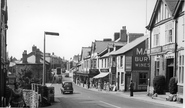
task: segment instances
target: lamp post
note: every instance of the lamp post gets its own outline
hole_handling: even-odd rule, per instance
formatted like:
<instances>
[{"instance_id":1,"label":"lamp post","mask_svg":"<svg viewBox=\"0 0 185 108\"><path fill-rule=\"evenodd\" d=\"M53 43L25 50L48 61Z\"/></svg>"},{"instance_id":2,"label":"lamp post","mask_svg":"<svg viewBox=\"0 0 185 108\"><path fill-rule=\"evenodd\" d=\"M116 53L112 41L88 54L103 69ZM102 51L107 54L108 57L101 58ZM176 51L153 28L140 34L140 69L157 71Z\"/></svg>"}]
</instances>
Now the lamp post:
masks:
<instances>
[{"instance_id":1,"label":"lamp post","mask_svg":"<svg viewBox=\"0 0 185 108\"><path fill-rule=\"evenodd\" d=\"M48 35L55 36L59 36L59 33L53 32L44 32L44 52L43 56L44 54L43 58L44 56L43 61L43 73L42 77L43 75L42 82L43 87L45 85L45 81L46 77L45 70L46 69L45 66L45 36Z\"/></svg>"}]
</instances>

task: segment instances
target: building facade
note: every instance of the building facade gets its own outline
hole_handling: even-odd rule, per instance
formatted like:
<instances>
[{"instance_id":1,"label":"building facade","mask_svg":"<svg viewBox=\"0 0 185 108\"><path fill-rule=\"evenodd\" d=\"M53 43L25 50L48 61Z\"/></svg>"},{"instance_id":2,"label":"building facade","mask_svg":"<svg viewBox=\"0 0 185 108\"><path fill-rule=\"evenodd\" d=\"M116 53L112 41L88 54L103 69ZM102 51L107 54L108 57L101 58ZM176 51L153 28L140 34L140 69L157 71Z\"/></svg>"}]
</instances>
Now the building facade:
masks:
<instances>
[{"instance_id":1,"label":"building facade","mask_svg":"<svg viewBox=\"0 0 185 108\"><path fill-rule=\"evenodd\" d=\"M148 80L149 66L149 58L147 54L146 45L147 40L148 36L143 36L131 41L133 42L128 43L124 46L116 51L113 52L109 55L113 55L116 56L116 79L117 79L116 83L118 90L123 91L129 91L129 89L130 81L133 80L134 84L134 90L137 91L146 91L147 89Z\"/></svg>"},{"instance_id":2,"label":"building facade","mask_svg":"<svg viewBox=\"0 0 185 108\"><path fill-rule=\"evenodd\" d=\"M2 43L0 43L1 47L0 45L1 50L0 55L1 53L1 64L0 79L0 107L5 107L5 103L4 103L6 99L5 94L6 84L7 78L6 80L7 76L8 65L7 52L7 33L8 25L7 27L8 17L7 2L7 0L1 0L0 3L1 7L0 12L0 23L1 21L0 25L1 29L0 34L0 40L1 38L0 42Z\"/></svg>"},{"instance_id":3,"label":"building facade","mask_svg":"<svg viewBox=\"0 0 185 108\"><path fill-rule=\"evenodd\" d=\"M183 85L184 77L183 78L184 70L184 46L183 48L184 42L184 1L182 0L157 0L149 24L146 28L150 31L150 41L148 53L149 54L151 59L150 78L150 90L149 88L150 93L153 93L153 78L156 76L160 75L164 75L166 79L166 91L169 91L169 86L168 86L170 79L170 78L175 77L178 79L178 96L182 98Z\"/></svg>"}]
</instances>

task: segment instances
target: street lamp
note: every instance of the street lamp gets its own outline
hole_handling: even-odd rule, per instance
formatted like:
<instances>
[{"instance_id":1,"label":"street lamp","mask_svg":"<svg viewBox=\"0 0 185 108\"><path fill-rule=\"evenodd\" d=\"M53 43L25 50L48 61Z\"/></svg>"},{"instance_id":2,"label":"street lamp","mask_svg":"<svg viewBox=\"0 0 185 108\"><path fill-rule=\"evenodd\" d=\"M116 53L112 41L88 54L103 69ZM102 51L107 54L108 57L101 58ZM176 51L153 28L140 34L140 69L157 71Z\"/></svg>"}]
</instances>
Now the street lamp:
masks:
<instances>
[{"instance_id":1,"label":"street lamp","mask_svg":"<svg viewBox=\"0 0 185 108\"><path fill-rule=\"evenodd\" d=\"M42 82L43 87L45 84L45 80L46 76L45 71L45 36L48 35L55 36L59 36L59 33L53 32L44 32L44 52L43 56L44 54L43 63L43 73L42 77L43 75Z\"/></svg>"}]
</instances>

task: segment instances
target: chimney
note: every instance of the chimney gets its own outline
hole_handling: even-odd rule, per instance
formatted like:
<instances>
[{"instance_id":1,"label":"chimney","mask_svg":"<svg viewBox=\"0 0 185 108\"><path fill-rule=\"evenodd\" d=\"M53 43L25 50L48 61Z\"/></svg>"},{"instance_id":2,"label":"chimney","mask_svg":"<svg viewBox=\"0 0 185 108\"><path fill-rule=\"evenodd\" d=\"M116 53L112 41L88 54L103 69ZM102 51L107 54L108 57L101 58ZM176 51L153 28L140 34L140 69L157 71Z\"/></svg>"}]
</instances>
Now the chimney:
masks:
<instances>
[{"instance_id":1,"label":"chimney","mask_svg":"<svg viewBox=\"0 0 185 108\"><path fill-rule=\"evenodd\" d=\"M127 33L126 26L123 26L121 30L120 31L120 38L119 42L127 42Z\"/></svg>"},{"instance_id":2,"label":"chimney","mask_svg":"<svg viewBox=\"0 0 185 108\"><path fill-rule=\"evenodd\" d=\"M142 33L129 33L128 36L128 43L129 43L140 37L144 36L144 34Z\"/></svg>"},{"instance_id":3,"label":"chimney","mask_svg":"<svg viewBox=\"0 0 185 108\"><path fill-rule=\"evenodd\" d=\"M102 40L104 41L111 41L113 40L109 38L105 38L105 39Z\"/></svg>"},{"instance_id":4,"label":"chimney","mask_svg":"<svg viewBox=\"0 0 185 108\"><path fill-rule=\"evenodd\" d=\"M51 54L54 55L54 52Z\"/></svg>"},{"instance_id":5,"label":"chimney","mask_svg":"<svg viewBox=\"0 0 185 108\"><path fill-rule=\"evenodd\" d=\"M114 41L115 41L120 37L120 33L119 32L115 32L117 33L114 33Z\"/></svg>"},{"instance_id":6,"label":"chimney","mask_svg":"<svg viewBox=\"0 0 185 108\"><path fill-rule=\"evenodd\" d=\"M27 60L27 51L25 49L22 55L23 63L28 63Z\"/></svg>"},{"instance_id":7,"label":"chimney","mask_svg":"<svg viewBox=\"0 0 185 108\"><path fill-rule=\"evenodd\" d=\"M36 52L37 48L34 44L32 47L32 52Z\"/></svg>"},{"instance_id":8,"label":"chimney","mask_svg":"<svg viewBox=\"0 0 185 108\"><path fill-rule=\"evenodd\" d=\"M39 52L41 50L37 49L36 49L35 53L36 61L34 62L39 63L40 63L40 60L41 56Z\"/></svg>"}]
</instances>

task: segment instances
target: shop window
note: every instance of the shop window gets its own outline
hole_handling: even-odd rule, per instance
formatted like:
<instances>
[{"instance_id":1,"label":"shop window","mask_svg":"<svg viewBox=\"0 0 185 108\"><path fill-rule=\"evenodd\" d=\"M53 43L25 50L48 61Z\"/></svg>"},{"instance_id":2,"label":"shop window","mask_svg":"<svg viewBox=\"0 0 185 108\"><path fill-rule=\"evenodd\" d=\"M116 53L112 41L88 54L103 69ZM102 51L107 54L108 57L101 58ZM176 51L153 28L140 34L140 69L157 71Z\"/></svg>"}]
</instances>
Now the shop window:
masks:
<instances>
[{"instance_id":1,"label":"shop window","mask_svg":"<svg viewBox=\"0 0 185 108\"><path fill-rule=\"evenodd\" d=\"M159 74L159 72L160 68L159 70L160 64L160 62L159 61L155 61L155 76L158 76Z\"/></svg>"},{"instance_id":2,"label":"shop window","mask_svg":"<svg viewBox=\"0 0 185 108\"><path fill-rule=\"evenodd\" d=\"M147 83L147 73L139 73L139 85L146 85Z\"/></svg>"},{"instance_id":3,"label":"shop window","mask_svg":"<svg viewBox=\"0 0 185 108\"><path fill-rule=\"evenodd\" d=\"M178 83L183 84L184 80L184 55L181 54L181 52L180 51L179 56L178 60L179 58L178 62L179 60L178 71Z\"/></svg>"}]
</instances>

